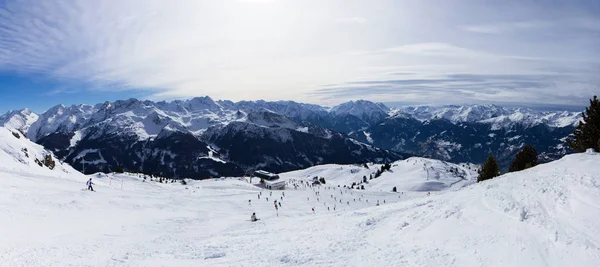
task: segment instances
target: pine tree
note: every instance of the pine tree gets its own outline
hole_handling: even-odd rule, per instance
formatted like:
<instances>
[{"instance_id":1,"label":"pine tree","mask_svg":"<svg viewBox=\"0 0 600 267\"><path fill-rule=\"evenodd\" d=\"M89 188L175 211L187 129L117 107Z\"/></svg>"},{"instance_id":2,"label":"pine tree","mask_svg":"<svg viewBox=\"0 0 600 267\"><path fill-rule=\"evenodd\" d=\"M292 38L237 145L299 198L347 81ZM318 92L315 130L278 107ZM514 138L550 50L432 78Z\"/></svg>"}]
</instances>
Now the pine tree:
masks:
<instances>
[{"instance_id":1,"label":"pine tree","mask_svg":"<svg viewBox=\"0 0 600 267\"><path fill-rule=\"evenodd\" d=\"M513 160L509 169L509 172L520 171L532 167L536 166L538 163L538 154L534 146L526 145L521 151L517 153L514 160Z\"/></svg>"},{"instance_id":2,"label":"pine tree","mask_svg":"<svg viewBox=\"0 0 600 267\"><path fill-rule=\"evenodd\" d=\"M586 108L584 112L582 112L582 119L573 134L575 138L571 139L567 139L568 145L576 152L585 152L587 149L592 148L600 149L600 148L597 142L600 138L600 103L596 95L592 98L594 99L590 99L590 106Z\"/></svg>"},{"instance_id":3,"label":"pine tree","mask_svg":"<svg viewBox=\"0 0 600 267\"><path fill-rule=\"evenodd\" d=\"M366 176L363 176L363 182L365 182L366 184L367 180Z\"/></svg>"},{"instance_id":4,"label":"pine tree","mask_svg":"<svg viewBox=\"0 0 600 267\"><path fill-rule=\"evenodd\" d=\"M395 187L393 187L392 192L397 192L397 188Z\"/></svg>"},{"instance_id":5,"label":"pine tree","mask_svg":"<svg viewBox=\"0 0 600 267\"><path fill-rule=\"evenodd\" d=\"M479 176L478 174L477 182L480 182L486 180L491 179L499 175L499 167L497 162L493 154L490 154L490 155L480 170L478 170Z\"/></svg>"}]
</instances>

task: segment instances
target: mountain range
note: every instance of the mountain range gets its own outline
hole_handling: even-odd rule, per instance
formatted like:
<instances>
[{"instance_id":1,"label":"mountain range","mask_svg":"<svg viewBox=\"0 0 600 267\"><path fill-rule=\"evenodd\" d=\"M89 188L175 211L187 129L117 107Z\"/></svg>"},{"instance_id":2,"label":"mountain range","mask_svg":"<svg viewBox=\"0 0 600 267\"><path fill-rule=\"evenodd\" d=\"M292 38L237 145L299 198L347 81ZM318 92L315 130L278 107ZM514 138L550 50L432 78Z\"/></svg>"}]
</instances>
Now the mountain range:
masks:
<instances>
[{"instance_id":1,"label":"mountain range","mask_svg":"<svg viewBox=\"0 0 600 267\"><path fill-rule=\"evenodd\" d=\"M215 101L208 97L198 97L184 101L158 102L131 99L90 105L56 106L39 115L29 110L10 111L0 117L0 126L19 131L35 142L54 152L56 156L85 173L114 171L118 168L173 177L205 178L243 174L258 169L281 172L332 163L344 164L370 162L389 162L415 155L455 162L482 163L490 152L496 154L502 167L506 167L516 152L526 144L535 145L543 161L555 159L569 152L563 141L573 130L580 118L580 114L566 111L540 111L522 108L508 108L494 105L389 107L383 104L363 100L353 101L330 107L286 101Z\"/></svg>"}]
</instances>

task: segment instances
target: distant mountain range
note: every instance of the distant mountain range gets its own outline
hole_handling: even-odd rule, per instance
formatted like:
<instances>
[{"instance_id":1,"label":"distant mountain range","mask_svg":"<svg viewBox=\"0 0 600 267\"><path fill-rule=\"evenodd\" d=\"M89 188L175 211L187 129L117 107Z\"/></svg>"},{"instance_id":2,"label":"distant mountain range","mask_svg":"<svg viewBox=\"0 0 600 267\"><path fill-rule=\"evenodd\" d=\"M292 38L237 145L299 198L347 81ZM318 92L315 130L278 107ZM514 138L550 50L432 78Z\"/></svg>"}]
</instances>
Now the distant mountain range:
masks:
<instances>
[{"instance_id":1,"label":"distant mountain range","mask_svg":"<svg viewBox=\"0 0 600 267\"><path fill-rule=\"evenodd\" d=\"M412 154L455 162L481 163L490 152L496 154L503 166L507 166L514 154L525 144L535 145L543 160L552 160L569 152L563 141L573 130L580 117L579 113L564 111L541 111L519 108L508 108L492 105L446 106L436 107L422 106L393 109L382 104L363 100L348 102L331 108L288 101L269 102L265 101L214 101L208 97L198 97L186 101L156 102L132 99L91 105L56 106L41 114L36 114L27 109L12 111L0 116L0 126L20 131L33 141L42 145L76 168L85 172L112 171L119 167L126 170L160 174L164 176L202 178L242 174L257 169L281 172L329 163L391 162Z\"/></svg>"}]
</instances>

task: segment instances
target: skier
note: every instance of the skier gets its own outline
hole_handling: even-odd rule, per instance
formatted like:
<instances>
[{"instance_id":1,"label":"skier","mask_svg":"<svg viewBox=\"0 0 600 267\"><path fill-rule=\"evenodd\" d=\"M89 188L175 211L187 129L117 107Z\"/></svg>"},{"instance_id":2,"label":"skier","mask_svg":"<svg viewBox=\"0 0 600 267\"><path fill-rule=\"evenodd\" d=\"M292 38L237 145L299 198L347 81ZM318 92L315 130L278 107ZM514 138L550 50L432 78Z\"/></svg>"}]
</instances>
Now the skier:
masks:
<instances>
[{"instance_id":1,"label":"skier","mask_svg":"<svg viewBox=\"0 0 600 267\"><path fill-rule=\"evenodd\" d=\"M315 213L315 208L313 206L312 211L314 215Z\"/></svg>"},{"instance_id":2,"label":"skier","mask_svg":"<svg viewBox=\"0 0 600 267\"><path fill-rule=\"evenodd\" d=\"M92 182L92 178L91 178L86 182L88 183L86 183L88 187L87 189L91 191L94 191L93 187L91 186L95 184Z\"/></svg>"},{"instance_id":3,"label":"skier","mask_svg":"<svg viewBox=\"0 0 600 267\"><path fill-rule=\"evenodd\" d=\"M249 205L251 205L251 200L248 201Z\"/></svg>"},{"instance_id":4,"label":"skier","mask_svg":"<svg viewBox=\"0 0 600 267\"><path fill-rule=\"evenodd\" d=\"M256 216L254 212L251 216L251 219L249 219L253 222L257 221L258 219L257 220Z\"/></svg>"}]
</instances>

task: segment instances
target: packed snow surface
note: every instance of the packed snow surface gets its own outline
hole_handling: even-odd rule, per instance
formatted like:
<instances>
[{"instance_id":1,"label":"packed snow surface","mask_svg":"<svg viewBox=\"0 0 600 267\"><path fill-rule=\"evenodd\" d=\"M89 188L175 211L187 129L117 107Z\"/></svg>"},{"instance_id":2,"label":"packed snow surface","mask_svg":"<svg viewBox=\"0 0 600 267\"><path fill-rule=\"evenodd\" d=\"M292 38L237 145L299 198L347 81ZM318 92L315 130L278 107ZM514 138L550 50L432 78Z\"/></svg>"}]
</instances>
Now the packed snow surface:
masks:
<instances>
[{"instance_id":1,"label":"packed snow surface","mask_svg":"<svg viewBox=\"0 0 600 267\"><path fill-rule=\"evenodd\" d=\"M88 176L47 169L43 173L30 171L34 166L14 168L22 162L3 157L0 172L0 266L393 266L598 266L600 257L600 154L582 153L516 173L507 174L490 181L469 185L473 178L468 169L425 159L414 158L394 163L391 170L366 184L365 190L343 189L344 185L372 172L377 166L320 166L294 173L281 174L288 184L285 191L266 191L244 178L227 178L164 184L130 174L99 174ZM313 187L306 186L312 175L325 177L327 184ZM436 181L446 186L432 188L431 195L416 186L426 185L428 181ZM84 191L88 177L94 178L96 192ZM253 211L261 219L257 222L248 221ZM276 211L273 203L275 199L282 204ZM397 193L391 192L391 185L399 187Z\"/></svg>"}]
</instances>

